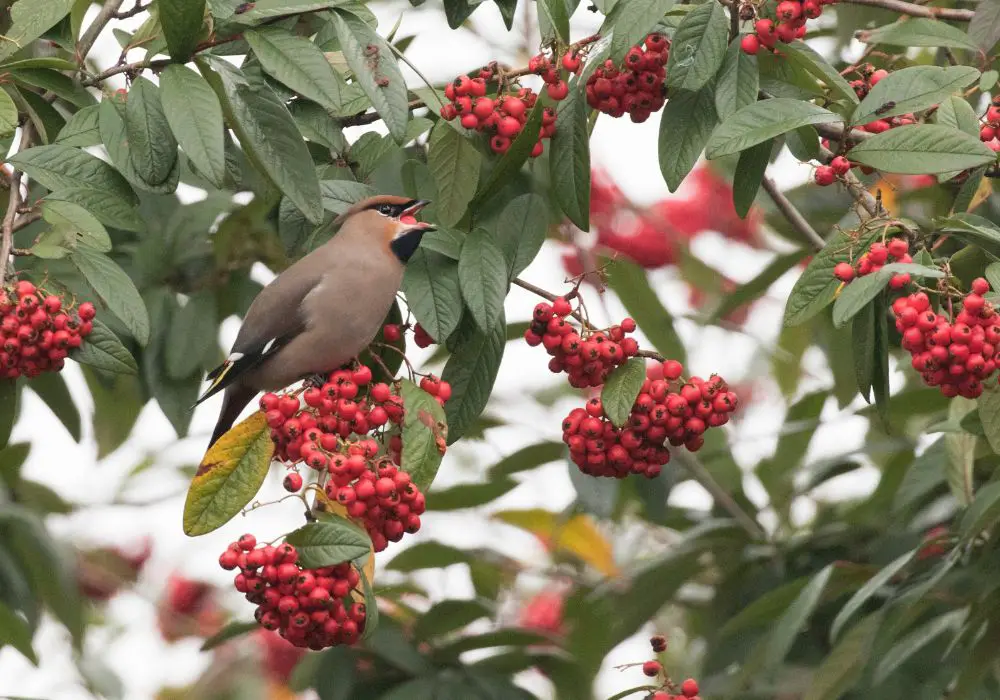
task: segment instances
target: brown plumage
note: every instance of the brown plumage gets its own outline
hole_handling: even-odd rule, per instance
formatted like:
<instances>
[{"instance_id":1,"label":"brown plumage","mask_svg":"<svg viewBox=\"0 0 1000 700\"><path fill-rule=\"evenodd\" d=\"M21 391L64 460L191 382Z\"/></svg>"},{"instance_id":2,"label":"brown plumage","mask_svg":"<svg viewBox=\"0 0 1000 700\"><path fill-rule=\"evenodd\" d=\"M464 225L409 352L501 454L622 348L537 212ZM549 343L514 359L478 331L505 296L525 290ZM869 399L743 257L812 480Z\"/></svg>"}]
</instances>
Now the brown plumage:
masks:
<instances>
[{"instance_id":1,"label":"brown plumage","mask_svg":"<svg viewBox=\"0 0 1000 700\"><path fill-rule=\"evenodd\" d=\"M402 224L400 217L417 213L428 202L393 196L376 196L357 203L334 221L340 231L326 243L291 265L258 294L248 311L228 359L208 376L214 380L197 403L224 389L226 395L210 445L231 427L240 413L259 391L277 390L313 374L331 372L358 355L374 339L400 287L405 263L419 245L422 234L433 227L424 223Z\"/></svg>"}]
</instances>

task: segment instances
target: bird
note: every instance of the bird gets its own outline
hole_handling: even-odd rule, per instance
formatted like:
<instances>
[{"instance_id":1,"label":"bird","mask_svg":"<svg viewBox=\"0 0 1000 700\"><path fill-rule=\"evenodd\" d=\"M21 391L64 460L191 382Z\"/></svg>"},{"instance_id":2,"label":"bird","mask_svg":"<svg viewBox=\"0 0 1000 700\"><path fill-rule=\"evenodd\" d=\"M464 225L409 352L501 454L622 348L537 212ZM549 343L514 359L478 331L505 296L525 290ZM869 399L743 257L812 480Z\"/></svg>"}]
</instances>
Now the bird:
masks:
<instances>
[{"instance_id":1,"label":"bird","mask_svg":"<svg viewBox=\"0 0 1000 700\"><path fill-rule=\"evenodd\" d=\"M224 390L223 404L209 444L210 448L230 429L246 405L261 391L275 391L307 378L336 370L358 355L375 338L401 287L405 265L416 251L424 234L435 226L412 218L431 202L381 194L355 203L332 222L337 233L328 241L291 265L260 291L249 307L227 360L207 375L211 383L194 405Z\"/></svg>"}]
</instances>

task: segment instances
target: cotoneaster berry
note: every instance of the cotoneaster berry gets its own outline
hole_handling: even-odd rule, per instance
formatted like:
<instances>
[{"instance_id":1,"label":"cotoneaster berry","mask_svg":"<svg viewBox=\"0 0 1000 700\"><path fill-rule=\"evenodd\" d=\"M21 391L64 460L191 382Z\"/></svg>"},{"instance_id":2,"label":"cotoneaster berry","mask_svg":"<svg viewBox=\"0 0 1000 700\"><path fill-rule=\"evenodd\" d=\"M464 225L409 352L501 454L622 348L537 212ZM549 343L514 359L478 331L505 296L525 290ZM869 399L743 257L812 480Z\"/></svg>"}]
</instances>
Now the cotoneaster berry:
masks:
<instances>
[{"instance_id":1,"label":"cotoneaster berry","mask_svg":"<svg viewBox=\"0 0 1000 700\"><path fill-rule=\"evenodd\" d=\"M620 117L627 113L632 121L637 123L644 122L651 114L660 110L665 102L666 92L664 83L666 74L665 69L669 54L669 40L662 34L654 33L648 35L640 46L631 47L620 67L609 59L588 78L586 91L589 106L613 117Z\"/></svg>"},{"instance_id":2,"label":"cotoneaster berry","mask_svg":"<svg viewBox=\"0 0 1000 700\"><path fill-rule=\"evenodd\" d=\"M845 283L849 283L856 277L863 277L879 271L886 265L894 262L903 263L912 262L912 258L909 254L909 244L904 238L892 238L885 243L881 242L872 243L868 250L860 255L853 264L845 262L839 263L834 267L833 273L836 278ZM899 273L892 276L889 282L890 289L899 290L906 286L911 280L909 273Z\"/></svg>"},{"instance_id":3,"label":"cotoneaster berry","mask_svg":"<svg viewBox=\"0 0 1000 700\"><path fill-rule=\"evenodd\" d=\"M663 670L661 664L657 661L651 660L643 663L642 670L644 674L649 677L655 677Z\"/></svg>"}]
</instances>

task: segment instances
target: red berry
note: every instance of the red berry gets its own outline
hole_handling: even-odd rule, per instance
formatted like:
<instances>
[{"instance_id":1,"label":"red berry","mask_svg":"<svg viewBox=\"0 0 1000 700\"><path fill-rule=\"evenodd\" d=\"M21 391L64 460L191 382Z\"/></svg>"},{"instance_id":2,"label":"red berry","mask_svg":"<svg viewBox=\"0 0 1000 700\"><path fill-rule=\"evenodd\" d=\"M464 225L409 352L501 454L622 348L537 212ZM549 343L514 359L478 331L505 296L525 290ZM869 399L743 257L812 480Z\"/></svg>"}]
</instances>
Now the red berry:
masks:
<instances>
[{"instance_id":1,"label":"red berry","mask_svg":"<svg viewBox=\"0 0 1000 700\"><path fill-rule=\"evenodd\" d=\"M388 324L383 327L383 337L386 342L395 343L399 341L401 337L401 330L399 326L395 324Z\"/></svg>"},{"instance_id":2,"label":"red berry","mask_svg":"<svg viewBox=\"0 0 1000 700\"><path fill-rule=\"evenodd\" d=\"M283 480L283 486L285 490L293 493L297 492L302 488L303 480L301 476L296 472L289 472Z\"/></svg>"},{"instance_id":3,"label":"red berry","mask_svg":"<svg viewBox=\"0 0 1000 700\"><path fill-rule=\"evenodd\" d=\"M662 665L658 661L650 660L643 663L642 668L644 675L651 677L657 676L662 670Z\"/></svg>"},{"instance_id":4,"label":"red berry","mask_svg":"<svg viewBox=\"0 0 1000 700\"><path fill-rule=\"evenodd\" d=\"M756 35L748 34L742 37L740 45L743 52L749 55L756 55L760 48L760 41Z\"/></svg>"},{"instance_id":5,"label":"red berry","mask_svg":"<svg viewBox=\"0 0 1000 700\"><path fill-rule=\"evenodd\" d=\"M849 263L841 262L836 265L834 269L834 276L845 283L849 282L855 277L855 270Z\"/></svg>"},{"instance_id":6,"label":"red berry","mask_svg":"<svg viewBox=\"0 0 1000 700\"><path fill-rule=\"evenodd\" d=\"M690 698L698 695L699 689L698 683L694 679L688 678L681 684L681 692L685 697Z\"/></svg>"},{"instance_id":7,"label":"red berry","mask_svg":"<svg viewBox=\"0 0 1000 700\"><path fill-rule=\"evenodd\" d=\"M814 174L814 178L816 183L821 186L827 186L832 184L836 179L836 174L832 167L828 166L818 166Z\"/></svg>"},{"instance_id":8,"label":"red berry","mask_svg":"<svg viewBox=\"0 0 1000 700\"><path fill-rule=\"evenodd\" d=\"M836 156L831 161L829 165L837 175L844 175L851 169L851 165L847 158L843 156Z\"/></svg>"}]
</instances>

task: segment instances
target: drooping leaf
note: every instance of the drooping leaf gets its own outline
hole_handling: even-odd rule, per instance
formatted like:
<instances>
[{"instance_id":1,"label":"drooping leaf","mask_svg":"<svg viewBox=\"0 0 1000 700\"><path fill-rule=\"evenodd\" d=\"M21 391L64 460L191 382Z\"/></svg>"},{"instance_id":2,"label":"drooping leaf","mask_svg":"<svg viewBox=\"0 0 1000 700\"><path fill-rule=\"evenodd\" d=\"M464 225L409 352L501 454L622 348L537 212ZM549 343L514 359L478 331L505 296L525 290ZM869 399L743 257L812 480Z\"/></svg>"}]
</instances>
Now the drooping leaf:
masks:
<instances>
[{"instance_id":1,"label":"drooping leaf","mask_svg":"<svg viewBox=\"0 0 1000 700\"><path fill-rule=\"evenodd\" d=\"M438 253L421 247L407 263L402 288L406 296L409 307L422 327L433 339L444 342L457 327L461 319L463 304L457 263Z\"/></svg>"},{"instance_id":2,"label":"drooping leaf","mask_svg":"<svg viewBox=\"0 0 1000 700\"><path fill-rule=\"evenodd\" d=\"M549 160L553 197L564 214L582 231L590 230L589 216L590 212L590 154L588 116L589 111L585 93L578 83L573 83L567 97L560 104L557 110L557 122L559 126L551 140L551 148ZM563 0L554 0L561 4Z\"/></svg>"},{"instance_id":3,"label":"drooping leaf","mask_svg":"<svg viewBox=\"0 0 1000 700\"><path fill-rule=\"evenodd\" d=\"M565 0L536 0L538 15L543 42L558 40L563 43L570 43L570 21Z\"/></svg>"},{"instance_id":4,"label":"drooping leaf","mask_svg":"<svg viewBox=\"0 0 1000 700\"><path fill-rule=\"evenodd\" d=\"M145 231L145 224L139 215L137 203L132 193L129 199L113 192L89 186L67 186L52 192L45 197L45 201L64 201L78 204L92 214L103 224L128 231Z\"/></svg>"},{"instance_id":5,"label":"drooping leaf","mask_svg":"<svg viewBox=\"0 0 1000 700\"><path fill-rule=\"evenodd\" d=\"M523 271L535 258L541 248L546 236L549 218L549 208L544 198L537 194L529 193L513 198L503 209L495 225L494 236L496 242L506 258L508 267L508 280L511 280Z\"/></svg>"},{"instance_id":6,"label":"drooping leaf","mask_svg":"<svg viewBox=\"0 0 1000 700\"><path fill-rule=\"evenodd\" d=\"M777 621L766 642L764 661L766 667L774 668L784 660L799 634L818 604L833 571L833 565L828 565L813 577Z\"/></svg>"},{"instance_id":7,"label":"drooping leaf","mask_svg":"<svg viewBox=\"0 0 1000 700\"><path fill-rule=\"evenodd\" d=\"M156 194L170 194L175 191L180 179L180 171L179 162L176 158L176 145L171 134L170 139L174 146L172 166L166 178L159 182L148 181L133 161L131 141L128 132L128 126L125 119L127 108L124 96L113 95L104 99L101 104L99 124L103 143L112 162L118 171L136 188ZM145 143L140 142L140 147L148 148Z\"/></svg>"},{"instance_id":8,"label":"drooping leaf","mask_svg":"<svg viewBox=\"0 0 1000 700\"><path fill-rule=\"evenodd\" d=\"M615 426L621 428L627 421L636 398L646 377L644 358L635 357L628 360L610 373L606 380L601 393L601 400L605 413Z\"/></svg>"},{"instance_id":9,"label":"drooping leaf","mask_svg":"<svg viewBox=\"0 0 1000 700\"><path fill-rule=\"evenodd\" d=\"M151 185L158 185L167 180L175 166L177 158L177 144L166 118L158 87L146 78L140 77L134 81L128 95L125 112L125 125L131 163L143 180Z\"/></svg>"},{"instance_id":10,"label":"drooping leaf","mask_svg":"<svg viewBox=\"0 0 1000 700\"><path fill-rule=\"evenodd\" d=\"M851 149L851 160L886 172L904 174L930 174L961 170L985 164L993 161L996 155L977 138L953 128L934 124L902 126L873 136Z\"/></svg>"},{"instance_id":11,"label":"drooping leaf","mask_svg":"<svg viewBox=\"0 0 1000 700\"><path fill-rule=\"evenodd\" d=\"M966 87L978 79L980 71L970 66L913 66L894 71L874 86L865 98L855 109L851 117L852 123L863 124L878 119L919 111L936 104L955 92ZM894 105L886 109L890 102Z\"/></svg>"},{"instance_id":12,"label":"drooping leaf","mask_svg":"<svg viewBox=\"0 0 1000 700\"><path fill-rule=\"evenodd\" d=\"M192 481L185 501L183 522L185 535L196 536L207 533L219 528L238 514L256 494L267 475L274 449L266 419L262 412L256 412L223 435L209 450L203 459Z\"/></svg>"},{"instance_id":13,"label":"drooping leaf","mask_svg":"<svg viewBox=\"0 0 1000 700\"><path fill-rule=\"evenodd\" d=\"M567 449L564 443L553 441L546 441L522 448L502 459L491 467L489 471L489 479L504 477L522 471L534 469L545 464L566 458Z\"/></svg>"},{"instance_id":14,"label":"drooping leaf","mask_svg":"<svg viewBox=\"0 0 1000 700\"><path fill-rule=\"evenodd\" d=\"M916 551L908 551L885 566L858 590L854 594L841 609L831 624L830 633L830 639L832 643L839 637L840 632L856 613L914 558Z\"/></svg>"},{"instance_id":15,"label":"drooping leaf","mask_svg":"<svg viewBox=\"0 0 1000 700\"><path fill-rule=\"evenodd\" d=\"M993 0L982 0L976 4L975 13L968 26L968 35L983 51L988 53L1000 39L1000 4ZM987 91L997 81L995 76L993 82L981 90Z\"/></svg>"},{"instance_id":16,"label":"drooping leaf","mask_svg":"<svg viewBox=\"0 0 1000 700\"><path fill-rule=\"evenodd\" d=\"M158 0L156 5L163 33L171 58L181 62L189 58L198 43L205 17L206 0Z\"/></svg>"},{"instance_id":17,"label":"drooping leaf","mask_svg":"<svg viewBox=\"0 0 1000 700\"><path fill-rule=\"evenodd\" d=\"M713 131L706 148L706 157L713 159L737 153L757 144L808 124L828 123L843 120L841 116L810 103L788 98L775 98L757 102L739 110Z\"/></svg>"},{"instance_id":18,"label":"drooping leaf","mask_svg":"<svg viewBox=\"0 0 1000 700\"><path fill-rule=\"evenodd\" d=\"M759 72L757 58L742 51L739 41L734 39L728 47L716 81L715 98L715 111L721 121L725 121L740 109L757 101L759 86Z\"/></svg>"},{"instance_id":19,"label":"drooping leaf","mask_svg":"<svg viewBox=\"0 0 1000 700\"><path fill-rule=\"evenodd\" d=\"M167 374L171 379L182 380L190 377L198 372L199 368L206 365L210 367L218 348L217 332L219 319L216 298L214 292L207 290L191 295L186 304L174 312L170 321L169 334L165 339L164 357Z\"/></svg>"},{"instance_id":20,"label":"drooping leaf","mask_svg":"<svg viewBox=\"0 0 1000 700\"><path fill-rule=\"evenodd\" d=\"M78 443L82 438L80 413L70 394L65 380L60 373L52 372L45 372L34 378L29 387L36 393L59 419L73 438Z\"/></svg>"},{"instance_id":21,"label":"drooping leaf","mask_svg":"<svg viewBox=\"0 0 1000 700\"><path fill-rule=\"evenodd\" d=\"M218 647L232 640L246 635L259 629L260 625L255 621L249 622L231 622L216 633L206 639L202 644L199 651L209 651Z\"/></svg>"},{"instance_id":22,"label":"drooping leaf","mask_svg":"<svg viewBox=\"0 0 1000 700\"><path fill-rule=\"evenodd\" d=\"M403 144L409 115L406 84L390 47L376 32L357 16L346 11L336 10L332 18L343 53L353 73L396 142Z\"/></svg>"},{"instance_id":23,"label":"drooping leaf","mask_svg":"<svg viewBox=\"0 0 1000 700\"><path fill-rule=\"evenodd\" d=\"M428 146L427 162L437 186L438 197L435 203L438 220L445 226L454 226L462 219L476 191L482 159L481 155L472 142L447 122L440 121L432 132Z\"/></svg>"},{"instance_id":24,"label":"drooping leaf","mask_svg":"<svg viewBox=\"0 0 1000 700\"><path fill-rule=\"evenodd\" d=\"M321 50L314 42L278 27L264 26L244 33L244 36L266 72L300 95L321 105L334 115L340 115L345 102L343 79L336 72Z\"/></svg>"},{"instance_id":25,"label":"drooping leaf","mask_svg":"<svg viewBox=\"0 0 1000 700\"><path fill-rule=\"evenodd\" d=\"M672 192L677 190L681 183L697 162L717 122L715 102L716 98L716 86L711 82L696 91L682 91L672 94L664 108L660 123L658 143L659 165L665 181Z\"/></svg>"},{"instance_id":26,"label":"drooping leaf","mask_svg":"<svg viewBox=\"0 0 1000 700\"><path fill-rule=\"evenodd\" d=\"M107 253L111 251L112 245L110 237L106 229L96 217L84 208L74 203L56 200L48 200L43 202L41 209L43 219L57 230L72 238L73 248L77 245L82 245L99 252Z\"/></svg>"},{"instance_id":27,"label":"drooping leaf","mask_svg":"<svg viewBox=\"0 0 1000 700\"><path fill-rule=\"evenodd\" d=\"M32 647L32 632L27 620L17 614L0 601L0 648L9 644L24 656L34 665L38 666L38 659Z\"/></svg>"},{"instance_id":28,"label":"drooping leaf","mask_svg":"<svg viewBox=\"0 0 1000 700\"><path fill-rule=\"evenodd\" d=\"M674 0L634 0L622 4L618 7L613 19L612 30L613 30L609 56L616 63L620 63L627 51L643 39L674 4Z\"/></svg>"},{"instance_id":29,"label":"drooping leaf","mask_svg":"<svg viewBox=\"0 0 1000 700\"><path fill-rule=\"evenodd\" d=\"M947 481L956 500L963 506L968 506L973 500L973 469L975 458L976 436L961 432L951 432L944 435L946 461L945 470ZM948 416L951 421L959 422L973 409L973 404L970 400L956 397L949 404Z\"/></svg>"},{"instance_id":30,"label":"drooping leaf","mask_svg":"<svg viewBox=\"0 0 1000 700\"><path fill-rule=\"evenodd\" d=\"M295 546L298 553L298 561L303 568L321 568L355 560L370 554L371 540L363 529L343 517L329 517L308 524L294 531L286 536L286 542Z\"/></svg>"},{"instance_id":31,"label":"drooping leaf","mask_svg":"<svg viewBox=\"0 0 1000 700\"><path fill-rule=\"evenodd\" d=\"M938 616L930 620L906 636L881 656L874 673L874 682L879 685L911 657L940 635L948 631L955 630L961 626L968 614L967 609L959 609Z\"/></svg>"},{"instance_id":32,"label":"drooping leaf","mask_svg":"<svg viewBox=\"0 0 1000 700\"><path fill-rule=\"evenodd\" d=\"M200 174L217 187L223 187L226 173L224 128L223 113L218 98L205 79L196 72L186 67L174 64L166 68L160 75L160 83L163 111L174 137Z\"/></svg>"},{"instance_id":33,"label":"drooping leaf","mask_svg":"<svg viewBox=\"0 0 1000 700\"><path fill-rule=\"evenodd\" d=\"M502 313L489 331L484 333L469 315L464 317L458 329L452 353L442 373L442 379L451 385L453 393L445 407L448 429L448 443L452 444L470 428L486 406L495 382L506 343L504 323Z\"/></svg>"},{"instance_id":34,"label":"drooping leaf","mask_svg":"<svg viewBox=\"0 0 1000 700\"><path fill-rule=\"evenodd\" d=\"M147 310L133 282L123 270L108 257L98 252L82 247L72 252L70 259L111 312L123 322L133 336L141 345L145 345L149 338L150 328Z\"/></svg>"},{"instance_id":35,"label":"drooping leaf","mask_svg":"<svg viewBox=\"0 0 1000 700\"><path fill-rule=\"evenodd\" d=\"M402 432L403 450L401 467L409 473L414 484L424 492L430 487L435 477L443 457L448 436L448 427L445 421L445 412L435 398L409 380L402 380L400 385L404 406L405 414Z\"/></svg>"},{"instance_id":36,"label":"drooping leaf","mask_svg":"<svg viewBox=\"0 0 1000 700\"><path fill-rule=\"evenodd\" d=\"M984 429L985 436L994 453L1000 454L1000 390L991 384L987 384L977 402L979 415Z\"/></svg>"},{"instance_id":37,"label":"drooping leaf","mask_svg":"<svg viewBox=\"0 0 1000 700\"><path fill-rule=\"evenodd\" d=\"M927 18L913 17L906 17L900 21L861 33L858 38L863 42L871 44L888 44L909 47L946 47L976 51L978 48L975 42L963 31L944 22Z\"/></svg>"},{"instance_id":38,"label":"drooping leaf","mask_svg":"<svg viewBox=\"0 0 1000 700\"><path fill-rule=\"evenodd\" d=\"M92 366L103 371L121 374L138 374L138 367L134 359L118 338L99 318L94 318L92 331L79 348L69 356L79 363Z\"/></svg>"},{"instance_id":39,"label":"drooping leaf","mask_svg":"<svg viewBox=\"0 0 1000 700\"><path fill-rule=\"evenodd\" d=\"M502 314L507 287L507 264L503 254L494 242L491 235L483 229L477 229L466 237L458 264L458 274L462 294L475 322L482 331L489 332Z\"/></svg>"},{"instance_id":40,"label":"drooping leaf","mask_svg":"<svg viewBox=\"0 0 1000 700\"><path fill-rule=\"evenodd\" d=\"M6 446L9 442L13 427L18 414L19 402L19 388L15 379L4 379L0 381L0 398L3 402L0 408L0 445Z\"/></svg>"},{"instance_id":41,"label":"drooping leaf","mask_svg":"<svg viewBox=\"0 0 1000 700\"><path fill-rule=\"evenodd\" d=\"M733 200L735 209L740 218L745 218L752 207L765 175L773 145L773 141L766 141L744 151L740 155L734 179L733 192Z\"/></svg>"},{"instance_id":42,"label":"drooping leaf","mask_svg":"<svg viewBox=\"0 0 1000 700\"><path fill-rule=\"evenodd\" d=\"M686 14L672 38L667 66L666 84L670 92L682 91L697 92L716 75L726 55L729 26L724 7L718 3L706 3L696 6Z\"/></svg>"},{"instance_id":43,"label":"drooping leaf","mask_svg":"<svg viewBox=\"0 0 1000 700\"><path fill-rule=\"evenodd\" d=\"M655 348L666 357L684 363L686 355L684 347L674 327L671 315L659 300L643 269L634 263L619 259L615 263L608 280L610 288L616 293L629 314L643 330Z\"/></svg>"},{"instance_id":44,"label":"drooping leaf","mask_svg":"<svg viewBox=\"0 0 1000 700\"><path fill-rule=\"evenodd\" d=\"M799 68L820 81L829 89L836 100L848 105L855 105L859 101L857 95L846 79L820 54L801 39L782 46L782 52L787 58L790 64Z\"/></svg>"},{"instance_id":45,"label":"drooping leaf","mask_svg":"<svg viewBox=\"0 0 1000 700\"><path fill-rule=\"evenodd\" d=\"M994 482L981 487L976 493L974 498L963 515L960 524L961 533L963 540L970 541L979 535L988 528L992 527L1000 516L1000 483Z\"/></svg>"}]
</instances>

